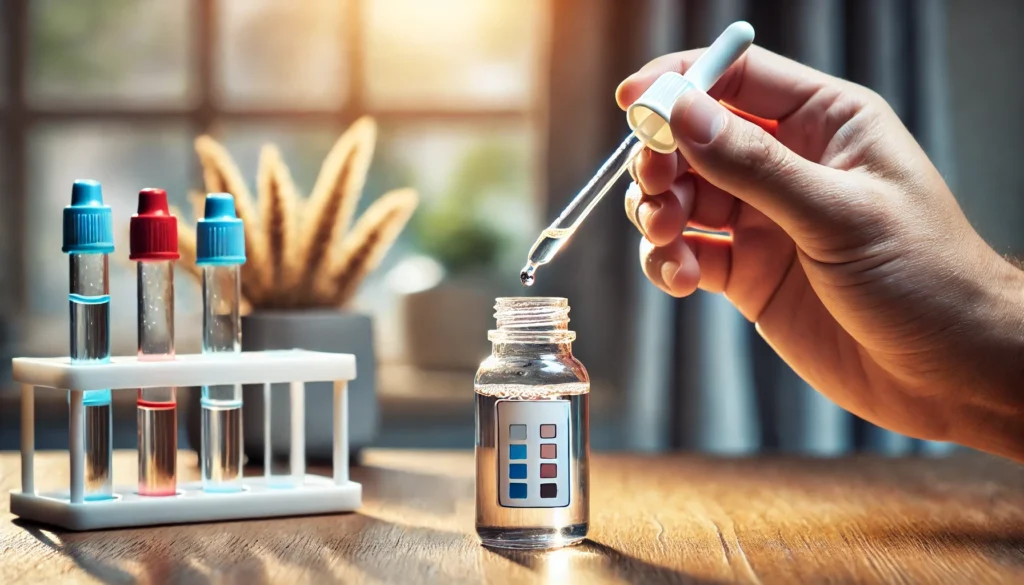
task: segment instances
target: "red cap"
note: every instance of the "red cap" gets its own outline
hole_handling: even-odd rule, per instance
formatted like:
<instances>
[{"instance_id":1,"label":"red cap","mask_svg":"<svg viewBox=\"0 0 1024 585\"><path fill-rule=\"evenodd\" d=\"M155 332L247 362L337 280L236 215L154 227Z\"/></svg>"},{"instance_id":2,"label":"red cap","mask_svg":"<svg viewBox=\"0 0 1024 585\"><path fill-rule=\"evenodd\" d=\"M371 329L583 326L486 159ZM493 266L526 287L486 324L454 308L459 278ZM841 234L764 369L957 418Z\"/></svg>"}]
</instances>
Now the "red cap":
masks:
<instances>
[{"instance_id":1,"label":"red cap","mask_svg":"<svg viewBox=\"0 0 1024 585\"><path fill-rule=\"evenodd\" d=\"M166 193L163 189L148 188L140 191L138 201L138 213L130 219L130 259L140 261L174 260L179 259L177 229L177 220L169 211Z\"/></svg>"}]
</instances>

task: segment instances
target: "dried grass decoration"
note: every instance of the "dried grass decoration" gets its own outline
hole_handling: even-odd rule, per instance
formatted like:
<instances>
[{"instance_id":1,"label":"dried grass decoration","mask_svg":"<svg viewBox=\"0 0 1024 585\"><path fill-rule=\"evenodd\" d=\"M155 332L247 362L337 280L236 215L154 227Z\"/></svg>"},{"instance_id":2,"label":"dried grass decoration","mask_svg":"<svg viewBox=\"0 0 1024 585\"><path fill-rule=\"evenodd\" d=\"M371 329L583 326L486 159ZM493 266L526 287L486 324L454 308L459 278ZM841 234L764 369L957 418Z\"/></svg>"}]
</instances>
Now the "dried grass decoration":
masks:
<instances>
[{"instance_id":1,"label":"dried grass decoration","mask_svg":"<svg viewBox=\"0 0 1024 585\"><path fill-rule=\"evenodd\" d=\"M372 204L349 230L363 188L376 141L377 129L373 118L363 117L352 124L334 145L324 161L310 197L303 202L277 147L269 143L261 150L257 180L258 199L255 205L237 166L225 148L209 136L200 136L194 143L202 165L206 192L230 192L234 197L238 216L244 221L247 261L241 268L242 294L249 309L290 309L342 307L350 303L360 284L378 265L411 217L418 203L418 196L413 189L401 189L388 192ZM181 220L182 214L175 212L179 220L180 265L198 278L200 272L195 263L195 231ZM195 217L201 217L204 197L197 192L190 195Z\"/></svg>"}]
</instances>

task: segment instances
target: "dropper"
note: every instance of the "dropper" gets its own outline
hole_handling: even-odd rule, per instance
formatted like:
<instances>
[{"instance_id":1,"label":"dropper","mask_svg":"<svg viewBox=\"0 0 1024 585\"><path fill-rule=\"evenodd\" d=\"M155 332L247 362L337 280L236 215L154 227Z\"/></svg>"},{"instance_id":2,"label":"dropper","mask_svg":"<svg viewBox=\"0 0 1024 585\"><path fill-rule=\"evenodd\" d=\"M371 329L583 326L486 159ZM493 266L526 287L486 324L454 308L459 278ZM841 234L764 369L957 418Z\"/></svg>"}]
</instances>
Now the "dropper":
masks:
<instances>
[{"instance_id":1,"label":"dropper","mask_svg":"<svg viewBox=\"0 0 1024 585\"><path fill-rule=\"evenodd\" d=\"M644 146L662 154L676 151L676 145L669 123L673 106L682 95L695 89L706 93L753 42L754 30L748 22L738 21L728 27L683 75L673 72L663 74L627 109L626 118L632 131L560 214L540 235L530 250L527 263L519 275L525 287L534 284L536 268L551 261L562 248L595 206L623 174Z\"/></svg>"}]
</instances>

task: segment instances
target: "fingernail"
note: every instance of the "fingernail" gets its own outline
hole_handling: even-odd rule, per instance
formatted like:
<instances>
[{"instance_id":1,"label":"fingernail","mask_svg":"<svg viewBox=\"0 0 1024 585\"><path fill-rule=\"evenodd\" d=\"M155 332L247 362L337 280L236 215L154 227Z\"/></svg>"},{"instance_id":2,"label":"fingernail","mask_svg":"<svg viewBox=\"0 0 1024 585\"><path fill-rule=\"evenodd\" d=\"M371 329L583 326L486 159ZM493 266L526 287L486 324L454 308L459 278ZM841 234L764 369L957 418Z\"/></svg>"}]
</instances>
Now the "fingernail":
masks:
<instances>
[{"instance_id":1,"label":"fingernail","mask_svg":"<svg viewBox=\"0 0 1024 585\"><path fill-rule=\"evenodd\" d=\"M643 148L637 156L633 158L633 161L637 167L642 166L649 169L651 159L655 156L654 152L647 148ZM642 191L646 194L657 194L653 192L645 185L641 175L637 172L637 181Z\"/></svg>"},{"instance_id":2,"label":"fingernail","mask_svg":"<svg viewBox=\"0 0 1024 585\"><path fill-rule=\"evenodd\" d=\"M650 199L640 204L639 208L637 210L637 219L640 225L642 231L645 237L647 236L649 223L655 212L661 208L661 202L651 199Z\"/></svg>"},{"instance_id":3,"label":"fingernail","mask_svg":"<svg viewBox=\"0 0 1024 585\"><path fill-rule=\"evenodd\" d=\"M685 138L697 144L708 144L715 139L724 126L726 120L725 115L725 109L712 98L703 92L697 91L689 91L690 100L689 104L685 106L681 117L680 128Z\"/></svg>"},{"instance_id":4,"label":"fingernail","mask_svg":"<svg viewBox=\"0 0 1024 585\"><path fill-rule=\"evenodd\" d=\"M618 96L622 90L622 87L628 84L631 80L633 76L631 75L623 80L616 88L615 93L614 95Z\"/></svg>"},{"instance_id":5,"label":"fingernail","mask_svg":"<svg viewBox=\"0 0 1024 585\"><path fill-rule=\"evenodd\" d=\"M664 262L660 268L660 275L664 286L670 293L674 293L672 285L674 278L680 267L680 263L670 260L665 262Z\"/></svg>"},{"instance_id":6,"label":"fingernail","mask_svg":"<svg viewBox=\"0 0 1024 585\"><path fill-rule=\"evenodd\" d=\"M642 195L642 193L636 182L630 184L626 191L624 202L625 213L627 217L642 234L643 230L636 216Z\"/></svg>"}]
</instances>

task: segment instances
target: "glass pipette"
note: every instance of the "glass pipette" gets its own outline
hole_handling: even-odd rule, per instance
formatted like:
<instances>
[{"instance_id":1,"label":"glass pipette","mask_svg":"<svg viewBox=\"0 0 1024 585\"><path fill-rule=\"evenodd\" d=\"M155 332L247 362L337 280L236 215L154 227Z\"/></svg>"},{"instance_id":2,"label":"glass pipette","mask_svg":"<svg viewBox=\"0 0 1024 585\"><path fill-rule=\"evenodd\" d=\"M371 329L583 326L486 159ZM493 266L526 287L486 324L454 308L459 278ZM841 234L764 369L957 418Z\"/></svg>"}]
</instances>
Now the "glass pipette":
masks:
<instances>
[{"instance_id":1,"label":"glass pipette","mask_svg":"<svg viewBox=\"0 0 1024 585\"><path fill-rule=\"evenodd\" d=\"M683 75L671 72L663 74L627 109L627 120L633 132L626 138L553 222L543 231L530 249L527 262L520 274L521 282L527 287L534 283L537 268L551 261L565 245L591 211L623 174L643 147L662 153L673 153L677 148L668 123L674 103L685 93L694 89L706 92L745 51L753 42L754 30L747 22L739 21L729 26Z\"/></svg>"},{"instance_id":2,"label":"glass pipette","mask_svg":"<svg viewBox=\"0 0 1024 585\"><path fill-rule=\"evenodd\" d=\"M594 207L623 174L643 145L634 131L628 136L605 162L598 171L561 213L551 225L543 231L530 250L527 264L522 271L520 277L524 285L531 286L535 279L534 274L538 266L549 262L559 251Z\"/></svg>"}]
</instances>

